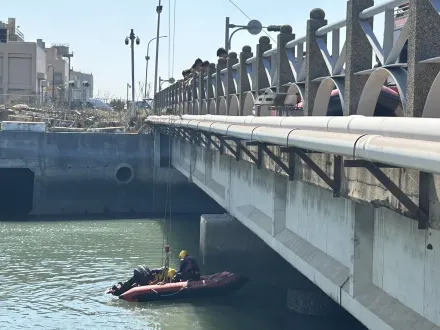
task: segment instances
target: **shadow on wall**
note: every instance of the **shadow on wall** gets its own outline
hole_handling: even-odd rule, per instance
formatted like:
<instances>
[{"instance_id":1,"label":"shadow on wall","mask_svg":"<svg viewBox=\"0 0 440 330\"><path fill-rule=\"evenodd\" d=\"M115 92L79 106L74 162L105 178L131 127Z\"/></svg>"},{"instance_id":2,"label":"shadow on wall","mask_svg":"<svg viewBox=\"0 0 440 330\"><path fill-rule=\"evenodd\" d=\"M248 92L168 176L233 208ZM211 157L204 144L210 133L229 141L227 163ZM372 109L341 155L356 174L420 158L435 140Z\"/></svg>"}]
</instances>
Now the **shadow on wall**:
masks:
<instances>
[{"instance_id":1,"label":"shadow on wall","mask_svg":"<svg viewBox=\"0 0 440 330\"><path fill-rule=\"evenodd\" d=\"M34 179L35 175L34 172L27 168L0 168L0 220L10 220L18 218L22 218L28 216L32 209L33 203Z\"/></svg>"}]
</instances>

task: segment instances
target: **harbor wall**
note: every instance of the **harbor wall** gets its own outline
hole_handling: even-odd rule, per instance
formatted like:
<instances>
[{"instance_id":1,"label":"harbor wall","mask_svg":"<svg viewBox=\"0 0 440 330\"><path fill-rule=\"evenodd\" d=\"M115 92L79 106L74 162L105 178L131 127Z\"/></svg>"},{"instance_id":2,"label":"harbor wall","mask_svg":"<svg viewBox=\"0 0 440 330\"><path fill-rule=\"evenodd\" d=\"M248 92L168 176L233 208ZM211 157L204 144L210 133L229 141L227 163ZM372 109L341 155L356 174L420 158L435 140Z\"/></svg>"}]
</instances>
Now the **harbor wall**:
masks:
<instances>
[{"instance_id":1,"label":"harbor wall","mask_svg":"<svg viewBox=\"0 0 440 330\"><path fill-rule=\"evenodd\" d=\"M0 212L18 213L34 215L67 215L147 213L164 215L165 207L176 213L202 213L222 210L216 203L175 169L170 168L162 155L166 155L167 144L161 141L160 137L149 134L64 133L1 131L0 136ZM154 152L159 148L162 152Z\"/></svg>"}]
</instances>

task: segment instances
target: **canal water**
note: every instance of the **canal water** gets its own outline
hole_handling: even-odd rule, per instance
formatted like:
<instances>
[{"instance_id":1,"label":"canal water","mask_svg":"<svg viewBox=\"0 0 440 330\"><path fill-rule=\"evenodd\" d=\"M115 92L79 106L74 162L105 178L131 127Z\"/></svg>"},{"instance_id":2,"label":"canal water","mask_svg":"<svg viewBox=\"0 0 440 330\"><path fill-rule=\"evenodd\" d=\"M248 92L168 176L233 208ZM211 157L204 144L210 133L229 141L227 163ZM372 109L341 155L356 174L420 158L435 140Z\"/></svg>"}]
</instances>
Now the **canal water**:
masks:
<instances>
[{"instance_id":1,"label":"canal water","mask_svg":"<svg viewBox=\"0 0 440 330\"><path fill-rule=\"evenodd\" d=\"M158 303L137 304L125 302L104 293L105 289L116 282L125 280L132 275L132 269L138 265L161 266L162 260L164 221L157 219L127 219L123 220L83 220L0 222L0 329L156 329L227 330L282 329L310 330L349 329L365 329L348 315L324 319L310 316L296 315L285 308L285 288L275 279L262 287L262 282L251 281L243 289L228 297L178 302L170 304ZM174 255L172 263L176 268L178 263L177 254L182 248L197 256L199 248L199 222L197 217L189 218L174 218L169 235ZM201 267L205 271L222 271L224 266L218 263Z\"/></svg>"}]
</instances>

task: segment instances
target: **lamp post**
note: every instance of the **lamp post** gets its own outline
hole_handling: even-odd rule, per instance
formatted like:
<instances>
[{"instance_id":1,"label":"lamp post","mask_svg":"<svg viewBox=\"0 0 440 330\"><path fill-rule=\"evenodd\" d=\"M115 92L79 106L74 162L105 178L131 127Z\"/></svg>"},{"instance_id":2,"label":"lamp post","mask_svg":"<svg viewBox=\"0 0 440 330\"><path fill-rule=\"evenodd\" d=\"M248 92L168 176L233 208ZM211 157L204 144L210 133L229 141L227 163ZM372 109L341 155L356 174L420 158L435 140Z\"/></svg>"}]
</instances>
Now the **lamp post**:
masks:
<instances>
[{"instance_id":1,"label":"lamp post","mask_svg":"<svg viewBox=\"0 0 440 330\"><path fill-rule=\"evenodd\" d=\"M71 107L71 82L70 78L71 68L71 59L74 55L73 52L64 55L62 56L68 58L68 104L69 110Z\"/></svg>"},{"instance_id":2,"label":"lamp post","mask_svg":"<svg viewBox=\"0 0 440 330\"><path fill-rule=\"evenodd\" d=\"M149 54L149 47L151 42L159 38L163 38L168 36L159 36L161 37L156 37L149 40L147 47L147 54L145 58L146 60L146 66L145 81L144 98L145 100L147 97L147 88L148 82L147 84L148 74L148 63L150 59Z\"/></svg>"},{"instance_id":3,"label":"lamp post","mask_svg":"<svg viewBox=\"0 0 440 330\"><path fill-rule=\"evenodd\" d=\"M49 64L48 67L48 72L51 68L52 70L52 102L54 103L55 98L54 94L55 88L55 77L54 66L51 64Z\"/></svg>"},{"instance_id":4,"label":"lamp post","mask_svg":"<svg viewBox=\"0 0 440 330\"><path fill-rule=\"evenodd\" d=\"M158 69L159 51L159 47L160 21L160 15L162 11L162 9L161 0L159 0L159 3L157 7L156 6L156 11L158 15L157 20L157 31L156 40L157 38L156 47L155 70L154 85L153 95L153 99L155 100L156 90L157 92L158 73ZM156 101L154 101L154 113L156 110Z\"/></svg>"},{"instance_id":5,"label":"lamp post","mask_svg":"<svg viewBox=\"0 0 440 330\"><path fill-rule=\"evenodd\" d=\"M271 32L278 32L282 29L280 25L270 25L266 27L263 27L260 21L256 20L250 20L247 25L238 25L229 23L230 19L229 17L226 17L225 26L225 50L228 52L231 48L231 40L233 35L237 32L241 30L246 30L253 35L257 35L261 33L262 29L266 29ZM238 28L233 31L231 35L230 35L228 30L232 28Z\"/></svg>"},{"instance_id":6,"label":"lamp post","mask_svg":"<svg viewBox=\"0 0 440 330\"><path fill-rule=\"evenodd\" d=\"M131 87L131 86L128 82L126 88L127 92L127 96L126 100L127 110L128 112L129 104L129 90Z\"/></svg>"},{"instance_id":7,"label":"lamp post","mask_svg":"<svg viewBox=\"0 0 440 330\"><path fill-rule=\"evenodd\" d=\"M132 90L132 115L134 115L134 107L135 97L134 78L134 44L136 41L136 45L140 45L140 41L139 37L136 37L132 28L129 37L126 37L125 42L126 46L130 44L131 50L131 59L132 73L131 71L132 78L132 82L131 86Z\"/></svg>"},{"instance_id":8,"label":"lamp post","mask_svg":"<svg viewBox=\"0 0 440 330\"><path fill-rule=\"evenodd\" d=\"M175 81L175 79L171 77L169 79L165 80L163 80L160 76L159 78L159 90L160 92L162 88L162 84L166 82L171 83L169 84L173 84Z\"/></svg>"}]
</instances>

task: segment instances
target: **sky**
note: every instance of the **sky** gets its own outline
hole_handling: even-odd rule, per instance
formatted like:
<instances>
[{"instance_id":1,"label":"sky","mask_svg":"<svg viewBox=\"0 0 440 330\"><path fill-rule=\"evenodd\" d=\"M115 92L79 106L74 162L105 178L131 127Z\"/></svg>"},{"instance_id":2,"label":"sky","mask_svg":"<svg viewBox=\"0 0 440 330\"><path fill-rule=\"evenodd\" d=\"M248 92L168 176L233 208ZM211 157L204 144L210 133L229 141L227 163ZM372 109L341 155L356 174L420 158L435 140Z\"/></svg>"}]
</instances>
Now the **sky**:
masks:
<instances>
[{"instance_id":1,"label":"sky","mask_svg":"<svg viewBox=\"0 0 440 330\"><path fill-rule=\"evenodd\" d=\"M140 96L139 83L144 84L145 77L147 45L149 40L156 37L157 17L156 8L159 0L127 0L123 1L85 0L68 1L52 0L24 0L20 1L5 1L2 5L2 14L0 20L5 20L9 17L15 17L27 41L35 41L39 38L44 39L47 48L52 44L68 44L74 53L71 64L74 70L94 74L94 97L126 98L126 84L131 82L131 62L130 47L123 42L133 28L140 41L140 45L135 46L135 79L136 95ZM159 66L158 75L164 79L172 77L180 80L182 70L189 68L197 57L211 62L216 61L216 50L224 45L225 17L230 16L230 24L245 25L250 20L228 0L162 0L163 10L161 17L160 35L173 36L174 4L176 13L174 38L161 38L159 46ZM344 19L346 10L346 0L313 0L303 1L281 0L233 0L249 18L260 20L263 26L289 24L298 38L305 35L306 22L312 8L322 8L326 13L326 18L330 23ZM239 31L233 37L231 51L239 52L244 45L250 45L254 51L259 37L265 33L255 36L251 35L246 31ZM148 75L148 83L153 87L156 44L154 40L150 45L150 57ZM379 24L375 24L375 31L383 27L383 23L379 20ZM341 33L341 43L345 32L345 28ZM174 42L174 69L172 64ZM276 33L269 34L276 40ZM377 4L386 0L375 0Z\"/></svg>"}]
</instances>

